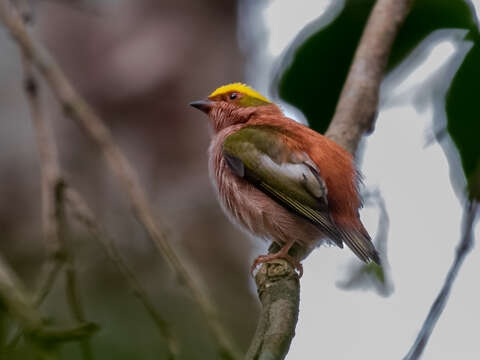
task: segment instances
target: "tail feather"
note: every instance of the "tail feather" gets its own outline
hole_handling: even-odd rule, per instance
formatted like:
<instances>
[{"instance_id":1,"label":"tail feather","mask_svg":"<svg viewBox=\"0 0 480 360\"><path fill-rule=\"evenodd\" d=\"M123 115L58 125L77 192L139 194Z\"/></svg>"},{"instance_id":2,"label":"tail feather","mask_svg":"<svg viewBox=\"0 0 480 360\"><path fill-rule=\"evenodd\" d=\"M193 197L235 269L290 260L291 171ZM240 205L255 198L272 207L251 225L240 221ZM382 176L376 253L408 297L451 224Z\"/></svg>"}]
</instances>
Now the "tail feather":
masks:
<instances>
[{"instance_id":1,"label":"tail feather","mask_svg":"<svg viewBox=\"0 0 480 360\"><path fill-rule=\"evenodd\" d=\"M373 261L379 265L381 265L379 256L370 238L366 232L362 232L358 230L354 229L341 229L340 231L342 239L345 243L355 254L360 259L365 262Z\"/></svg>"}]
</instances>

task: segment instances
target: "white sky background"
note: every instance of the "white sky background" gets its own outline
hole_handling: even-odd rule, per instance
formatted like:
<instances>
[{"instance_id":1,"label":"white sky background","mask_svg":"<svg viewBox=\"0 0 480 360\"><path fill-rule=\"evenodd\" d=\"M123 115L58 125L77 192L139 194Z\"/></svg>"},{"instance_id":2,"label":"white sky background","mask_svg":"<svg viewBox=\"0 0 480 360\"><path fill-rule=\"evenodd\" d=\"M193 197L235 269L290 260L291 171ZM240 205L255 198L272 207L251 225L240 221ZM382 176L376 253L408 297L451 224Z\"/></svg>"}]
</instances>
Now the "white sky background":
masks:
<instances>
[{"instance_id":1,"label":"white sky background","mask_svg":"<svg viewBox=\"0 0 480 360\"><path fill-rule=\"evenodd\" d=\"M431 138L433 107L429 101L419 114L412 104L420 98L429 98L425 84L435 80L435 72L452 59L457 49L465 51L464 44L452 42L445 36L432 50L424 61L399 84L392 84L387 78L382 89L382 104L373 135L368 137L362 161L362 170L367 188L378 186L385 200L390 220L388 251L395 291L390 297L384 298L371 291L346 291L338 289L335 284L345 273L345 269L354 257L349 251L323 247L313 252L304 263L304 275L301 281L301 299L300 316L295 337L287 359L401 359L411 346L444 280L452 261L460 235L461 203L453 191L449 176L449 168L444 151L436 142L426 147L427 139ZM433 332L422 359L446 359L467 360L480 358L480 345L477 338L480 328L480 291L478 287L480 270L480 252L478 244L469 255L460 271L444 313ZM300 3L289 0L268 1L261 12L256 6L240 15L248 16L267 31L267 35L258 37L255 28L243 29L244 46L257 55L249 58L248 77L251 85L267 96L271 69L275 60L305 25L319 16L329 6L330 0L304 0ZM368 230L374 237L379 213L374 209L365 209L361 215ZM476 224L476 239L480 239L480 226ZM477 14L480 8L480 0L474 0Z\"/></svg>"}]
</instances>

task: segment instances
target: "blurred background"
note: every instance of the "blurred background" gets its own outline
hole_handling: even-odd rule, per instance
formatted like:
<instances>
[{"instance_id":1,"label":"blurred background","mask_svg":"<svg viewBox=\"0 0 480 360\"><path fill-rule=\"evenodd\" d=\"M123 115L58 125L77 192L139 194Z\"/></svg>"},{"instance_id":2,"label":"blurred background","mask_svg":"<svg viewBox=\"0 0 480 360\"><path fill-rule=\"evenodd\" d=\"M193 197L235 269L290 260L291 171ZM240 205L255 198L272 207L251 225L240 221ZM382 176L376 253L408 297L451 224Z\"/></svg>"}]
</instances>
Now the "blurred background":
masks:
<instances>
[{"instance_id":1,"label":"blurred background","mask_svg":"<svg viewBox=\"0 0 480 360\"><path fill-rule=\"evenodd\" d=\"M373 2L369 0L330 1L304 0L301 5L290 1L152 0L94 1L40 0L31 2L34 12L34 35L45 44L83 97L98 111L137 170L159 222L183 260L217 304L222 321L242 351L246 351L257 322L259 305L249 270L252 260L268 247L235 229L221 211L207 175L207 152L210 135L207 118L187 105L190 101L202 99L222 84L245 81L279 104L289 116L320 131L326 130L360 34ZM366 205L360 216L388 260L384 276L363 276L362 267L349 252L327 247L314 251L304 264L299 324L288 359L349 358L391 359L405 356L442 284L461 234L462 207L468 197L477 197L480 122L475 101L480 89L477 13L480 1L418 0L394 48L382 89L376 129L362 144L357 163L364 174ZM41 92L45 110L52 122L66 179L85 196L101 224L105 226L179 340L181 359L220 359L201 315L131 213L127 197L107 167L101 153L77 125L65 117L54 97L42 82ZM19 52L4 28L0 26L0 252L33 293L39 284L39 270L47 258L42 237L39 157L29 111L22 87L22 70ZM96 241L76 225L69 240L74 256L87 318L102 327L91 341L97 359L165 359L166 345L152 321ZM427 347L423 359L475 359L480 357L476 327L480 323L478 279L480 256L475 248L461 271L449 303ZM65 302L64 279L60 277L40 310L55 324L72 323ZM7 359L35 359L35 350L21 340L13 351L0 353ZM0 342L3 347L12 335L13 319L3 311ZM78 344L62 345L61 359L82 359Z\"/></svg>"}]
</instances>

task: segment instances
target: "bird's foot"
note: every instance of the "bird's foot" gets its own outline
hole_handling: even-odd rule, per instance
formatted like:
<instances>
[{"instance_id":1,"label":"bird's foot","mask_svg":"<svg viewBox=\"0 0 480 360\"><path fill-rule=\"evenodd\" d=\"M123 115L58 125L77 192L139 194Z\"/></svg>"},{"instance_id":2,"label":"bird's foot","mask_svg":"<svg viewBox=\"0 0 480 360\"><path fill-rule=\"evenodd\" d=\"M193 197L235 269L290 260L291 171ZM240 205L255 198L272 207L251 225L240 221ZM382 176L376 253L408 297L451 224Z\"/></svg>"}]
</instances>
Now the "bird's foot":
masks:
<instances>
[{"instance_id":1,"label":"bird's foot","mask_svg":"<svg viewBox=\"0 0 480 360\"><path fill-rule=\"evenodd\" d=\"M253 274L258 265L272 260L279 259L283 259L290 263L298 272L301 278L303 274L303 267L301 263L290 255L288 253L288 248L287 251L282 251L282 248L279 252L271 254L263 255L258 256L254 261L251 267L251 274L253 277Z\"/></svg>"}]
</instances>

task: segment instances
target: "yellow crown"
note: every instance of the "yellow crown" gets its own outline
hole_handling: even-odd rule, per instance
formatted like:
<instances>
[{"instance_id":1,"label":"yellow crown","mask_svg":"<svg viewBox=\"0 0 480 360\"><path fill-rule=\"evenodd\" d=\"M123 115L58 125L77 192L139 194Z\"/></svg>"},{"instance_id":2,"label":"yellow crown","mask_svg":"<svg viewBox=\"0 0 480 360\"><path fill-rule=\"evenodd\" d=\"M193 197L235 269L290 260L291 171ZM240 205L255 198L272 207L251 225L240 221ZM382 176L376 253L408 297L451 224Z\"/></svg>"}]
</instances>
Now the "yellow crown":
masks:
<instances>
[{"instance_id":1,"label":"yellow crown","mask_svg":"<svg viewBox=\"0 0 480 360\"><path fill-rule=\"evenodd\" d=\"M212 97L220 94L224 94L232 91L239 92L246 95L257 99L267 103L270 103L270 101L250 87L248 85L240 83L233 83L231 84L225 85L218 88L213 92L211 93L209 97Z\"/></svg>"}]
</instances>

